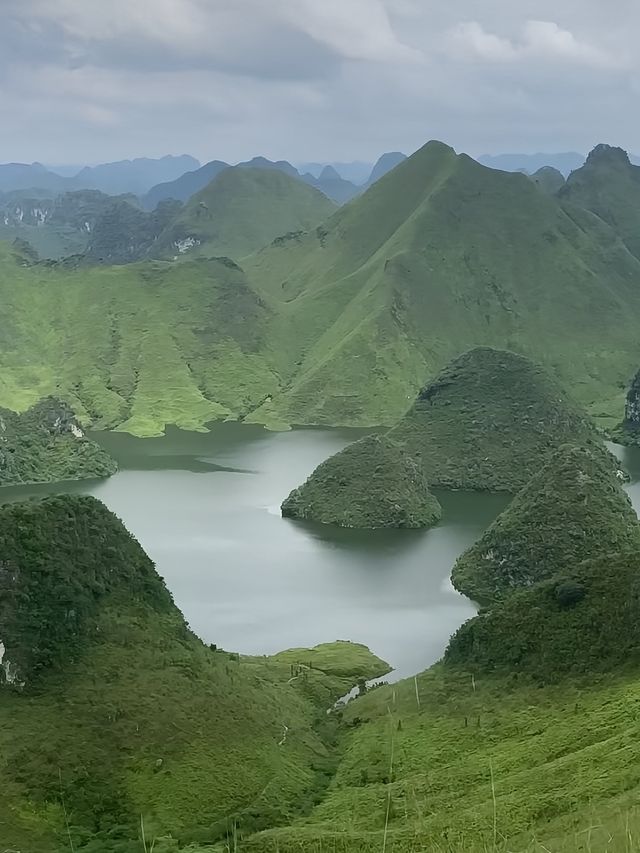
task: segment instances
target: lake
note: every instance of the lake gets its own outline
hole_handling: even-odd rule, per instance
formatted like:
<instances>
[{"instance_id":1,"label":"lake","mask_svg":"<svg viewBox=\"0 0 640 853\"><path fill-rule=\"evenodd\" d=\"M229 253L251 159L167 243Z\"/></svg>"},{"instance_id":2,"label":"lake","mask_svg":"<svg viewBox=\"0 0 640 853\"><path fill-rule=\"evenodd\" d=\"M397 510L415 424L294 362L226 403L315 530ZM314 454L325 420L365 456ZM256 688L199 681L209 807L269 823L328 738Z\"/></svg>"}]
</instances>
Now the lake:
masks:
<instances>
[{"instance_id":1,"label":"lake","mask_svg":"<svg viewBox=\"0 0 640 853\"><path fill-rule=\"evenodd\" d=\"M417 673L441 657L451 633L475 612L472 604L453 590L448 577L456 557L476 539L507 503L507 496L457 492L436 492L445 512L441 524L428 531L357 531L281 519L279 505L292 488L300 484L318 463L364 433L355 430L301 429L275 434L258 426L223 423L202 434L169 429L163 438L139 439L120 432L95 435L119 461L122 470L110 480L2 489L0 499L9 500L62 491L94 494L118 515L153 559L194 631L206 642L246 654L268 654L287 648L346 638L366 644L395 668L394 679ZM633 480L628 490L636 505L640 504L640 453L619 449Z\"/></svg>"}]
</instances>

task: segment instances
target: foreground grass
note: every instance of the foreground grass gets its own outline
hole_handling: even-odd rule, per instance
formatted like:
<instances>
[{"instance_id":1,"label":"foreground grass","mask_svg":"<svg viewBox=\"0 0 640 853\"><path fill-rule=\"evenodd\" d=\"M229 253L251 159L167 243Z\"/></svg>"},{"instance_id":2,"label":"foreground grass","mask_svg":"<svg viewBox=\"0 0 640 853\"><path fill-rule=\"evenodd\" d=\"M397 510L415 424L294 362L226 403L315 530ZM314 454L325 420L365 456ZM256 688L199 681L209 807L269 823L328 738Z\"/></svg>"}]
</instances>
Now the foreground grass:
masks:
<instances>
[{"instance_id":1,"label":"foreground grass","mask_svg":"<svg viewBox=\"0 0 640 853\"><path fill-rule=\"evenodd\" d=\"M626 851L636 849L640 839L640 681L633 675L587 683L572 682L561 687L510 687L502 680L474 681L468 673L436 667L415 679L377 688L347 707L343 719L349 730L344 754L325 798L309 817L297 821L290 827L256 835L247 846L252 850L307 851L526 851Z\"/></svg>"}]
</instances>

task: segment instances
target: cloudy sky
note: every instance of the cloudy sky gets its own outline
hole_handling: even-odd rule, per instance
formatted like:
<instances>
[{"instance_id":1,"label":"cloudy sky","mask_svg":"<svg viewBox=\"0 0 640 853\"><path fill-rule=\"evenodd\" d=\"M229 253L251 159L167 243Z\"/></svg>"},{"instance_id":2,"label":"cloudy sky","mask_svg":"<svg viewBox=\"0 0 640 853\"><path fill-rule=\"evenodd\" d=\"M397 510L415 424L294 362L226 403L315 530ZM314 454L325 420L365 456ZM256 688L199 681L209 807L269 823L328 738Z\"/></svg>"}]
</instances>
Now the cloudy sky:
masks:
<instances>
[{"instance_id":1,"label":"cloudy sky","mask_svg":"<svg viewBox=\"0 0 640 853\"><path fill-rule=\"evenodd\" d=\"M370 159L387 150L414 150L427 140L436 137L472 154L523 151L588 150L596 141L607 141L640 152L640 54L636 45L640 24L640 4L635 0L446 0L82 0L0 0L0 106L2 113L0 160L89 163L134 156L190 152L203 161L215 158L236 161L257 154L294 160Z\"/></svg>"}]
</instances>

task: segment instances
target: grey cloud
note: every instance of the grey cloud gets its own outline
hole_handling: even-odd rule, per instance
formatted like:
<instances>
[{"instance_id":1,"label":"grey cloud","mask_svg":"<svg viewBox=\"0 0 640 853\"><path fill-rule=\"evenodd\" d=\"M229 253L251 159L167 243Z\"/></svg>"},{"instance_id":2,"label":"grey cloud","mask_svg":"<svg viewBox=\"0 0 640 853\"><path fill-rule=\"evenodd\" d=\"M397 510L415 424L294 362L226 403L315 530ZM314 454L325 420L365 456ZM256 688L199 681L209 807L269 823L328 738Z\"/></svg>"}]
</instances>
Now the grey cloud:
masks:
<instances>
[{"instance_id":1,"label":"grey cloud","mask_svg":"<svg viewBox=\"0 0 640 853\"><path fill-rule=\"evenodd\" d=\"M617 0L614 17L602 0L458 0L445 4L432 0L204 0L111 0L101 3L84 0L3 0L3 24L0 30L0 107L5 117L0 159L24 159L92 161L145 154L188 151L202 158L243 159L257 153L296 160L370 158L387 149L412 150L434 136L472 153L518 150L584 149L603 138L640 151L640 119L636 118L637 68L635 36L640 26L640 9L633 0Z\"/></svg>"}]
</instances>

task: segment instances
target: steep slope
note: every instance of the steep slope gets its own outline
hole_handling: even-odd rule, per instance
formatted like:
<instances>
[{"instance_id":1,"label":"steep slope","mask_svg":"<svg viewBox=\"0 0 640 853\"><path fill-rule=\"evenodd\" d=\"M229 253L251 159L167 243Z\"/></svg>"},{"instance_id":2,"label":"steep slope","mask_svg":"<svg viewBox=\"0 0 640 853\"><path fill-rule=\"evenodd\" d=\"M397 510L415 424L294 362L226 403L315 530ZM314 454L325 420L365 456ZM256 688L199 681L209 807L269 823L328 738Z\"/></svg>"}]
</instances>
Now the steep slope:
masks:
<instances>
[{"instance_id":1,"label":"steep slope","mask_svg":"<svg viewBox=\"0 0 640 853\"><path fill-rule=\"evenodd\" d=\"M640 371L638 371L632 381L626 396L623 421L611 432L612 439L624 445L635 445L640 443Z\"/></svg>"},{"instance_id":2,"label":"steep slope","mask_svg":"<svg viewBox=\"0 0 640 853\"><path fill-rule=\"evenodd\" d=\"M211 256L226 256L238 259L266 245L283 234L307 229L316 225L334 211L335 207L325 196L300 181L276 169L235 167L223 171L203 190L193 196L173 222L159 237L154 251L159 255L164 253L173 256L183 253Z\"/></svg>"},{"instance_id":3,"label":"steep slope","mask_svg":"<svg viewBox=\"0 0 640 853\"><path fill-rule=\"evenodd\" d=\"M627 549L640 548L640 526L633 508L605 454L596 450L566 446L560 448L520 492L506 509L487 530L480 540L460 557L453 569L452 580L457 589L469 597L484 604L500 599L517 590L569 571L585 559L605 556Z\"/></svg>"},{"instance_id":4,"label":"steep slope","mask_svg":"<svg viewBox=\"0 0 640 853\"><path fill-rule=\"evenodd\" d=\"M88 262L114 265L131 263L143 259L153 252L157 241L162 232L172 224L181 213L182 207L180 202L169 200L161 201L152 212L146 212L124 198L115 200L105 208L95 222L91 231L88 245L83 257Z\"/></svg>"},{"instance_id":5,"label":"steep slope","mask_svg":"<svg viewBox=\"0 0 640 853\"><path fill-rule=\"evenodd\" d=\"M212 181L219 173L230 166L222 161L215 160L209 162L197 169L186 172L175 180L158 184L150 189L141 201L146 210L154 210L161 201L168 199L172 199L185 202Z\"/></svg>"},{"instance_id":6,"label":"steep slope","mask_svg":"<svg viewBox=\"0 0 640 853\"><path fill-rule=\"evenodd\" d=\"M101 428L117 427L142 435L160 434L168 423L188 429L202 429L207 422L230 416L241 417L279 389L279 380L266 358L269 309L251 287L241 269L229 261L203 259L174 264L155 262L117 267L31 264L24 254L0 243L0 293L4 318L0 332L0 406L21 412L47 394L67 399L82 422Z\"/></svg>"},{"instance_id":7,"label":"steep slope","mask_svg":"<svg viewBox=\"0 0 640 853\"><path fill-rule=\"evenodd\" d=\"M409 455L387 438L372 435L355 442L319 465L303 485L295 489L282 504L282 516L358 528L381 528L386 527L409 528L429 527L441 519L441 508L436 498L430 494L426 480L419 467Z\"/></svg>"},{"instance_id":8,"label":"steep slope","mask_svg":"<svg viewBox=\"0 0 640 853\"><path fill-rule=\"evenodd\" d=\"M106 477L116 472L117 466L106 450L85 436L69 406L65 403L50 397L39 402L20 415L5 409L0 409L0 486L28 483L53 482L91 478Z\"/></svg>"},{"instance_id":9,"label":"steep slope","mask_svg":"<svg viewBox=\"0 0 640 853\"><path fill-rule=\"evenodd\" d=\"M584 166L571 174L560 194L562 200L591 211L612 227L624 242L627 247L636 257L640 257L640 166L632 165L626 152L621 149L604 144L600 144L590 153Z\"/></svg>"},{"instance_id":10,"label":"steep slope","mask_svg":"<svg viewBox=\"0 0 640 853\"><path fill-rule=\"evenodd\" d=\"M40 163L25 164L21 163L2 163L0 167L0 191L7 192L16 190L20 191L38 189L53 192L62 192L70 188L66 179L47 169Z\"/></svg>"},{"instance_id":11,"label":"steep slope","mask_svg":"<svg viewBox=\"0 0 640 853\"><path fill-rule=\"evenodd\" d=\"M405 160L408 156L401 152L388 152L380 156L380 157L374 165L365 186L369 187Z\"/></svg>"},{"instance_id":12,"label":"steep slope","mask_svg":"<svg viewBox=\"0 0 640 853\"><path fill-rule=\"evenodd\" d=\"M318 796L330 777L332 725L325 710L358 679L382 675L388 668L361 646L343 643L266 658L244 658L205 646L191 634L153 565L115 516L94 499L63 496L1 507L0 632L3 682L0 686L0 836L4 845L33 853L62 853L69 850L132 853L139 848L141 830L150 844L167 851L193 843L223 841L230 832L240 841L244 832L282 823Z\"/></svg>"},{"instance_id":13,"label":"steep slope","mask_svg":"<svg viewBox=\"0 0 640 853\"><path fill-rule=\"evenodd\" d=\"M640 342L635 331L640 317L640 263L625 250L607 225L589 212L563 208L555 198L540 192L526 176L491 170L439 143L429 143L308 235L293 235L244 262L245 269L276 310L282 324L274 333L280 342L278 369L289 385L285 393L254 414L255 419L273 418L292 423L390 424L402 414L425 381L456 355L474 345L502 346L520 352L546 365L579 400L595 408L593 413L613 418L622 401L619 384L640 362Z\"/></svg>"},{"instance_id":14,"label":"steep slope","mask_svg":"<svg viewBox=\"0 0 640 853\"><path fill-rule=\"evenodd\" d=\"M531 361L514 353L488 348L476 348L457 358L421 391L411 409L389 433L391 438L402 444L419 460L430 484L444 488L517 491L528 482L556 449L567 442L585 443L600 452L604 449L593 425L550 376Z\"/></svg>"},{"instance_id":15,"label":"steep slope","mask_svg":"<svg viewBox=\"0 0 640 853\"><path fill-rule=\"evenodd\" d=\"M114 204L114 197L94 190L83 190L55 195L42 191L15 191L0 196L0 239L23 239L30 243L41 258L55 259L83 253L86 249L97 220ZM137 200L133 195L119 196L117 200L137 206Z\"/></svg>"}]
</instances>

